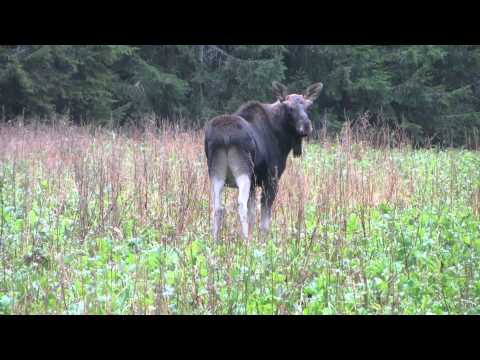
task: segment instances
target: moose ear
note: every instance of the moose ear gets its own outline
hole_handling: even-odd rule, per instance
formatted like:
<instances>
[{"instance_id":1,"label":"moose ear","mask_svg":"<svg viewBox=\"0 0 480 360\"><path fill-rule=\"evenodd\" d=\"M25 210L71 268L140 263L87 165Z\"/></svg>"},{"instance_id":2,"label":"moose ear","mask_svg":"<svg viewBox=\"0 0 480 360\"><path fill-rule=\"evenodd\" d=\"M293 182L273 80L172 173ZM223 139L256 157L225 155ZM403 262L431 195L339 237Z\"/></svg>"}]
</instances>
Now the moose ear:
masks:
<instances>
[{"instance_id":1,"label":"moose ear","mask_svg":"<svg viewBox=\"0 0 480 360\"><path fill-rule=\"evenodd\" d=\"M317 99L320 93L323 88L323 83L319 82L312 85L307 88L304 93L304 98L313 102L314 101Z\"/></svg>"},{"instance_id":2,"label":"moose ear","mask_svg":"<svg viewBox=\"0 0 480 360\"><path fill-rule=\"evenodd\" d=\"M288 94L288 91L286 86L276 81L273 81L272 83L273 91L278 100L282 102L283 101L285 101Z\"/></svg>"},{"instance_id":3,"label":"moose ear","mask_svg":"<svg viewBox=\"0 0 480 360\"><path fill-rule=\"evenodd\" d=\"M294 141L293 150L293 156L296 157L300 157L302 154L302 139L301 137L297 137Z\"/></svg>"}]
</instances>

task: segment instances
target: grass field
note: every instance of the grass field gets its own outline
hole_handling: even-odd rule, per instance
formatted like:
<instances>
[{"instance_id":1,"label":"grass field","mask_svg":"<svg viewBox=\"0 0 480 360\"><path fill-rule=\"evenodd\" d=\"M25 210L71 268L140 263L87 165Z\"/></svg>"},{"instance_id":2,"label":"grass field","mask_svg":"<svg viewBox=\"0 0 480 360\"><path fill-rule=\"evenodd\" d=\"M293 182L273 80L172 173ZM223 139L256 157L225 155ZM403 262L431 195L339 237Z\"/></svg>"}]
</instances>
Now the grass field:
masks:
<instances>
[{"instance_id":1,"label":"grass field","mask_svg":"<svg viewBox=\"0 0 480 360\"><path fill-rule=\"evenodd\" d=\"M415 150L401 139L391 143L385 133L380 142L368 128L360 131L345 127L341 137L308 143L301 159L289 158L273 213L271 234L264 238L255 232L252 242L247 244L240 238L235 190L227 190L225 196L227 213L219 245L214 243L210 234L209 183L203 149L203 134L171 130L119 133L67 126L47 127L2 126L0 130L0 313L5 314L480 314L480 154L474 151L425 149Z\"/></svg>"}]
</instances>

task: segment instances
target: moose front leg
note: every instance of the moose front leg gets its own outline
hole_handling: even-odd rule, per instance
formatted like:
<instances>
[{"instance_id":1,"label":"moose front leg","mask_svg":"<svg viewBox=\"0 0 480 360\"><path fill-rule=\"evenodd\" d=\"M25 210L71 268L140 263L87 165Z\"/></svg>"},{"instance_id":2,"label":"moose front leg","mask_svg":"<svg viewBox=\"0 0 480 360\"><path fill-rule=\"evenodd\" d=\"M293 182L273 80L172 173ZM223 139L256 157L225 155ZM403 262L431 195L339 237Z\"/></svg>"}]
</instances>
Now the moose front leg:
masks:
<instances>
[{"instance_id":1,"label":"moose front leg","mask_svg":"<svg viewBox=\"0 0 480 360\"><path fill-rule=\"evenodd\" d=\"M261 231L265 233L269 230L271 219L272 206L276 196L278 187L276 180L271 181L262 188L261 207L261 222L260 227Z\"/></svg>"}]
</instances>

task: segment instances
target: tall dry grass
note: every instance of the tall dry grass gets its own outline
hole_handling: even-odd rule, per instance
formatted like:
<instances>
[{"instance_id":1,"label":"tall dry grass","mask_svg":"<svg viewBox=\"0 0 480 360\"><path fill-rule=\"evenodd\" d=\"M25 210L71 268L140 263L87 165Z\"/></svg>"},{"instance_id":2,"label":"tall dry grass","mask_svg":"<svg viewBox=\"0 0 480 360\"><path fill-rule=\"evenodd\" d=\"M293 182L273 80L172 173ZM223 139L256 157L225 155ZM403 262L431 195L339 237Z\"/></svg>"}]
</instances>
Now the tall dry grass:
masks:
<instances>
[{"instance_id":1,"label":"tall dry grass","mask_svg":"<svg viewBox=\"0 0 480 360\"><path fill-rule=\"evenodd\" d=\"M160 129L149 125L142 131L135 129L116 132L89 127L73 127L61 123L54 126L1 126L0 131L0 161L13 164L13 178L16 167L23 166L24 172L20 185L27 195L38 185L37 179L47 179L50 192L56 200L57 215L61 215L68 197L75 196L77 200L77 211L75 215L79 225L76 237L81 241L87 236L106 232L116 237L122 237L122 226L134 219L133 236L141 227L150 226L169 234L163 241L174 241L188 232L209 233L209 184L203 147L203 135L201 131L190 132L163 125ZM299 232L304 225L303 213L307 202L315 204L318 219L327 218L342 223L351 209L358 208L365 212L383 202L388 202L401 207L410 201L416 187L413 171L403 177L394 158L393 147L400 153L411 151L412 147L407 135L400 130L393 131L387 127L377 128L371 127L367 113L353 122L346 122L339 136L332 138L321 132L317 141L323 151L334 152L334 160L309 157L308 150L305 156L298 160L289 157L286 171L281 180L279 194L274 206L274 220L284 232L295 227ZM234 190L226 192L227 216L223 235L226 240L237 239L236 196ZM31 208L28 195L22 205L25 215ZM475 191L472 195L472 203L478 211L478 195ZM369 163L361 167L361 160L369 154ZM377 149L373 162L371 155L372 148Z\"/></svg>"},{"instance_id":2,"label":"tall dry grass","mask_svg":"<svg viewBox=\"0 0 480 360\"><path fill-rule=\"evenodd\" d=\"M186 251L195 239L203 239L214 247L210 234L210 187L203 147L203 133L164 126L147 125L144 130L128 129L116 131L87 127L78 127L58 123L53 126L30 125L0 126L0 161L2 165L1 182L10 184L14 191L2 192L2 199L14 207L13 211L27 218L34 208L43 219L42 210L54 208L47 221L58 229L64 218L72 218L72 232L65 236L69 242L93 255L99 250L88 239L107 236L119 244L139 237L148 229L153 230L156 243L178 249L182 261L186 261ZM286 171L281 179L278 196L274 205L271 238L277 246L282 271L288 274L285 298L302 298L302 290L315 275L313 263L321 256L331 262L341 264L345 252L367 246L371 233L372 210L384 204L400 209L419 202L443 202L447 198L433 168L425 170L426 180L419 181L419 167L398 162L399 157L412 151L412 146L406 134L399 129L393 131L386 127L377 128L370 125L368 114L345 124L340 134L334 138L321 131L319 139L312 140L301 159L289 158ZM210 254L208 260L207 295L201 295L199 269L195 267L185 274L177 291L177 310L187 312L192 308L204 308L215 314L221 302L216 285L220 273L224 274L225 287L245 286L245 297L248 297L247 284L236 284L230 274L235 266L233 253L247 261L247 246L240 237L235 190L226 190L225 207L227 211L221 236L225 248L220 261ZM166 313L170 311L163 291L164 279L151 285L148 274L135 272L132 313L150 313L149 307L140 299L155 291L154 313ZM62 306L68 309L68 290L75 276L65 264L62 249L66 244L59 242L47 244L57 267ZM336 279L332 292L335 299L341 299L345 286L360 284L368 290L369 282L366 269L369 258L359 254L360 266L343 278L332 270L331 276ZM41 242L50 241L42 237L41 222L22 228L19 254L28 253L30 262L41 262L42 254L34 252ZM355 213L361 224L361 235L353 238L348 236L347 221ZM480 204L480 187L469 187L470 203L478 219ZM392 287L388 295L393 308L399 304L399 291ZM28 311L35 301L27 297L17 306L18 311ZM452 174L449 190L451 194L463 192ZM372 300L367 290L360 301L367 309ZM253 244L264 244L268 240L255 232ZM228 300L227 312L234 312L235 300ZM292 312L281 304L276 309L277 313ZM5 235L5 227L2 221L0 234ZM34 196L40 188L43 192L42 197ZM312 250L320 245L321 252ZM455 162L450 171L455 174ZM433 185L425 188L425 181ZM190 299L183 303L178 298ZM116 268L113 259L110 267Z\"/></svg>"}]
</instances>

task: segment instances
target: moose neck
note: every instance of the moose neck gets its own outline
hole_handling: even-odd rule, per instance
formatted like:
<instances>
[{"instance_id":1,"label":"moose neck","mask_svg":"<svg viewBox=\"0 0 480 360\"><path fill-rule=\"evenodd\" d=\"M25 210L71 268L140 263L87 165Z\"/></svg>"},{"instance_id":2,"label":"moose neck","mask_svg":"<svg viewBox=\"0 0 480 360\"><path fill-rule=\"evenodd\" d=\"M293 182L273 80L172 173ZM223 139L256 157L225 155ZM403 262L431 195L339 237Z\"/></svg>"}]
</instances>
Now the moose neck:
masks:
<instances>
[{"instance_id":1,"label":"moose neck","mask_svg":"<svg viewBox=\"0 0 480 360\"><path fill-rule=\"evenodd\" d=\"M279 146L281 151L286 158L296 144L298 147L298 142L301 141L296 134L294 129L288 123L286 115L286 111L279 101L275 103L268 105L270 111L272 115L271 119L273 131L278 141Z\"/></svg>"}]
</instances>

